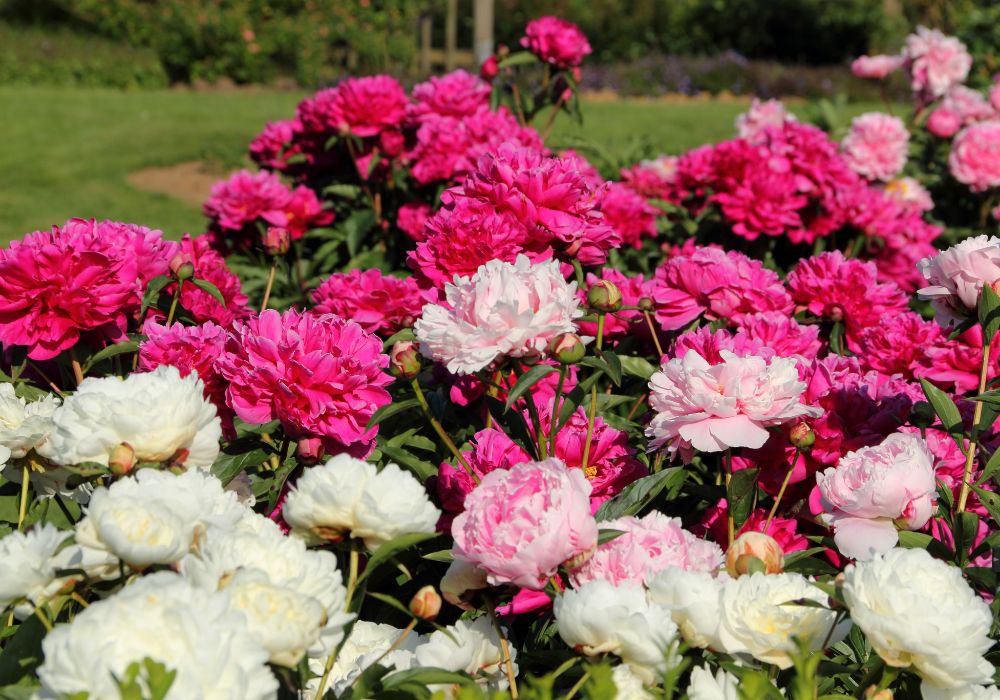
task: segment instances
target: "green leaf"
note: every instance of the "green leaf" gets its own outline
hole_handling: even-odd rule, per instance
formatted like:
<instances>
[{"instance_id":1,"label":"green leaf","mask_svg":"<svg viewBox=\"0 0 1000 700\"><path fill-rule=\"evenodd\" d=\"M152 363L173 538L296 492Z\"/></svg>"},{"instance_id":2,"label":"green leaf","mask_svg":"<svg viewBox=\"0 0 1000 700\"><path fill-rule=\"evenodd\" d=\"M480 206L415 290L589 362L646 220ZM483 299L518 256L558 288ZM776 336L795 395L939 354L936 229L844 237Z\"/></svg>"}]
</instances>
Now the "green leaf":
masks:
<instances>
[{"instance_id":1,"label":"green leaf","mask_svg":"<svg viewBox=\"0 0 1000 700\"><path fill-rule=\"evenodd\" d=\"M977 481L978 486L986 483L989 478L994 478L994 475L1000 472L1000 449L996 449L985 465L982 473Z\"/></svg>"},{"instance_id":2,"label":"green leaf","mask_svg":"<svg viewBox=\"0 0 1000 700\"><path fill-rule=\"evenodd\" d=\"M618 356L623 371L627 374L647 380L658 370L654 365L644 358L631 356Z\"/></svg>"},{"instance_id":3,"label":"green leaf","mask_svg":"<svg viewBox=\"0 0 1000 700\"><path fill-rule=\"evenodd\" d=\"M642 478L625 487L617 496L601 505L595 516L598 522L612 520L628 515L634 515L638 513L650 503L665 489L673 490L679 488L687 478L687 474L681 467L672 467Z\"/></svg>"},{"instance_id":4,"label":"green leaf","mask_svg":"<svg viewBox=\"0 0 1000 700\"><path fill-rule=\"evenodd\" d=\"M225 306L226 302L221 292L215 284L206 280L197 278L192 278L187 281L211 296L221 305Z\"/></svg>"},{"instance_id":5,"label":"green leaf","mask_svg":"<svg viewBox=\"0 0 1000 700\"><path fill-rule=\"evenodd\" d=\"M86 372L101 361L126 353L133 353L137 351L139 347L139 342L128 340L106 347L93 355L87 360L83 367L83 371Z\"/></svg>"},{"instance_id":6,"label":"green leaf","mask_svg":"<svg viewBox=\"0 0 1000 700\"><path fill-rule=\"evenodd\" d=\"M258 466L270 458L270 452L258 446L257 440L237 440L224 447L211 467L211 473L217 477L223 485L227 484L241 472L249 467Z\"/></svg>"},{"instance_id":7,"label":"green leaf","mask_svg":"<svg viewBox=\"0 0 1000 700\"><path fill-rule=\"evenodd\" d=\"M434 684L461 685L470 685L475 683L468 675L447 671L441 669L424 667L395 672L384 678L382 684L387 691L396 688L404 684L425 686Z\"/></svg>"},{"instance_id":8,"label":"green leaf","mask_svg":"<svg viewBox=\"0 0 1000 700\"><path fill-rule=\"evenodd\" d=\"M606 528L600 528L598 535L598 545L601 545L611 541L626 533L625 531L616 529Z\"/></svg>"},{"instance_id":9,"label":"green leaf","mask_svg":"<svg viewBox=\"0 0 1000 700\"><path fill-rule=\"evenodd\" d=\"M46 632L45 627L35 614L20 624L14 635L5 641L3 650L0 654L0 685L16 685L23 679L31 676L36 668L42 661L42 653L41 644Z\"/></svg>"},{"instance_id":10,"label":"green leaf","mask_svg":"<svg viewBox=\"0 0 1000 700\"><path fill-rule=\"evenodd\" d=\"M597 349L596 352L605 362L608 368L608 375L616 386L620 386L622 379L622 364L617 354L609 350L603 350Z\"/></svg>"},{"instance_id":11,"label":"green leaf","mask_svg":"<svg viewBox=\"0 0 1000 700\"><path fill-rule=\"evenodd\" d=\"M379 567L404 551L424 542L437 537L438 533L408 533L395 538L381 545L370 557L364 571L358 578L359 584Z\"/></svg>"},{"instance_id":12,"label":"green leaf","mask_svg":"<svg viewBox=\"0 0 1000 700\"><path fill-rule=\"evenodd\" d=\"M510 410L511 406L534 385L543 378L548 375L557 371L553 366L540 364L533 367L519 377L513 388L509 391L507 400L504 407L505 412Z\"/></svg>"},{"instance_id":13,"label":"green leaf","mask_svg":"<svg viewBox=\"0 0 1000 700\"><path fill-rule=\"evenodd\" d=\"M978 532L979 516L975 513L965 511L956 515L954 520L955 526L953 532L955 561L961 568L967 563L969 553L973 546Z\"/></svg>"},{"instance_id":14,"label":"green leaf","mask_svg":"<svg viewBox=\"0 0 1000 700\"><path fill-rule=\"evenodd\" d=\"M366 427L369 429L374 426L392 416L420 405L416 398L411 398L403 401L395 401L375 411Z\"/></svg>"},{"instance_id":15,"label":"green leaf","mask_svg":"<svg viewBox=\"0 0 1000 700\"><path fill-rule=\"evenodd\" d=\"M144 293L142 298L139 317L140 319L145 318L147 309L155 303L162 290L174 281L169 277L165 275L159 275L150 280Z\"/></svg>"},{"instance_id":16,"label":"green leaf","mask_svg":"<svg viewBox=\"0 0 1000 700\"><path fill-rule=\"evenodd\" d=\"M944 428L952 437L962 452L965 453L964 438L964 427L960 412L949 395L921 377L920 382L928 401L941 421Z\"/></svg>"},{"instance_id":17,"label":"green leaf","mask_svg":"<svg viewBox=\"0 0 1000 700\"><path fill-rule=\"evenodd\" d=\"M433 464L421 459L404 448L381 443L380 448L383 454L397 463L410 469L414 474L422 483L432 476L437 475L438 469Z\"/></svg>"},{"instance_id":18,"label":"green leaf","mask_svg":"<svg viewBox=\"0 0 1000 700\"><path fill-rule=\"evenodd\" d=\"M343 183L336 183L323 188L323 194L331 195L351 199L357 198L361 192L360 186Z\"/></svg>"},{"instance_id":19,"label":"green leaf","mask_svg":"<svg viewBox=\"0 0 1000 700\"><path fill-rule=\"evenodd\" d=\"M528 51L519 51L511 54L505 58L498 62L498 68L507 68L522 65L529 65L538 62L538 58L532 53Z\"/></svg>"},{"instance_id":20,"label":"green leaf","mask_svg":"<svg viewBox=\"0 0 1000 700\"><path fill-rule=\"evenodd\" d=\"M1000 494L989 491L977 486L973 485L972 489L977 495L981 504L986 508L995 523L1000 524Z\"/></svg>"},{"instance_id":21,"label":"green leaf","mask_svg":"<svg viewBox=\"0 0 1000 700\"><path fill-rule=\"evenodd\" d=\"M403 341L415 341L416 337L413 329L408 327L397 332L384 341L383 348L387 352L396 342Z\"/></svg>"},{"instance_id":22,"label":"green leaf","mask_svg":"<svg viewBox=\"0 0 1000 700\"><path fill-rule=\"evenodd\" d=\"M343 227L346 232L346 242L349 256L353 258L357 255L361 247L361 243L374 225L375 221L374 214L370 209L363 209L355 212L344 221Z\"/></svg>"},{"instance_id":23,"label":"green leaf","mask_svg":"<svg viewBox=\"0 0 1000 700\"><path fill-rule=\"evenodd\" d=\"M1000 329L1000 296L992 288L989 284L984 284L977 305L977 313L979 321L983 328L985 338L989 339L994 337Z\"/></svg>"},{"instance_id":24,"label":"green leaf","mask_svg":"<svg viewBox=\"0 0 1000 700\"><path fill-rule=\"evenodd\" d=\"M737 532L748 519L756 503L757 491L757 479L760 469L752 468L735 471L732 475L727 494L727 499L729 511L733 518Z\"/></svg>"},{"instance_id":25,"label":"green leaf","mask_svg":"<svg viewBox=\"0 0 1000 700\"><path fill-rule=\"evenodd\" d=\"M945 560L952 560L952 553L938 540L925 533L903 530L898 533L899 537L899 546L904 548L925 549L933 556Z\"/></svg>"},{"instance_id":26,"label":"green leaf","mask_svg":"<svg viewBox=\"0 0 1000 700\"><path fill-rule=\"evenodd\" d=\"M433 561L448 563L453 562L453 556L451 548L445 550L441 550L424 555L422 558Z\"/></svg>"},{"instance_id":27,"label":"green leaf","mask_svg":"<svg viewBox=\"0 0 1000 700\"><path fill-rule=\"evenodd\" d=\"M372 664L361 673L355 680L349 689L339 697L339 700L359 700L376 696L381 686L381 679L389 673L390 669L384 666L377 664ZM332 691L328 691L328 696L332 695Z\"/></svg>"}]
</instances>

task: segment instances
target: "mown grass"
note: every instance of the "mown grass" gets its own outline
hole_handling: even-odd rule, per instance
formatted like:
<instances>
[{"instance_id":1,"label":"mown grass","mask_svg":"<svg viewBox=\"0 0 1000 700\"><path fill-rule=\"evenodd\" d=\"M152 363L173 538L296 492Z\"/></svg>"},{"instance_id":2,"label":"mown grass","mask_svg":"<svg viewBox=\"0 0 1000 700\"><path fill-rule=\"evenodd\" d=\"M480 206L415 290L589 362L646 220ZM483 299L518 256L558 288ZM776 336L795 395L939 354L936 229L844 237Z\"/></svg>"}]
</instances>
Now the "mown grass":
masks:
<instances>
[{"instance_id":1,"label":"mown grass","mask_svg":"<svg viewBox=\"0 0 1000 700\"><path fill-rule=\"evenodd\" d=\"M197 160L213 162L222 170L238 167L245 159L246 145L267 121L289 117L303 93L259 89L224 92L195 92L183 90L119 91L104 89L0 86L0 123L4 127L5 143L0 152L0 238L4 242L77 216L119 219L162 229L172 237L203 230L199 207L165 195L136 190L126 181L129 173L140 169ZM588 143L624 162L652 153L673 153L732 135L734 117L746 108L743 102L592 102L584 106L584 122L580 126L561 116L554 125L551 141L555 146L579 146Z\"/></svg>"}]
</instances>

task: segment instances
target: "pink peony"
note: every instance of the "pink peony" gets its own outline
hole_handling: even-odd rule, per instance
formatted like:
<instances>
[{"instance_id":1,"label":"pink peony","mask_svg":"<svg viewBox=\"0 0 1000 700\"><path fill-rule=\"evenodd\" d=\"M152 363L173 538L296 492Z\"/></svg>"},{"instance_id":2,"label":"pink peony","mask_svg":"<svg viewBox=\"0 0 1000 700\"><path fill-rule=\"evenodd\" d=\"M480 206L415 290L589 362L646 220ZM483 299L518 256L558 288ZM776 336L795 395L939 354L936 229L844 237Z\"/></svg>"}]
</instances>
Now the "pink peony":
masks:
<instances>
[{"instance_id":1,"label":"pink peony","mask_svg":"<svg viewBox=\"0 0 1000 700\"><path fill-rule=\"evenodd\" d=\"M460 69L441 76L431 76L428 81L415 85L412 94L416 102L411 113L419 120L430 114L460 118L470 116L483 108L488 108L491 90L490 85L478 77Z\"/></svg>"},{"instance_id":2,"label":"pink peony","mask_svg":"<svg viewBox=\"0 0 1000 700\"><path fill-rule=\"evenodd\" d=\"M796 117L785 109L784 105L780 100L772 99L764 101L754 98L748 110L736 117L735 126L738 136L752 143L757 143L761 140L764 130L769 127L782 127L786 121L797 121Z\"/></svg>"},{"instance_id":3,"label":"pink peony","mask_svg":"<svg viewBox=\"0 0 1000 700\"><path fill-rule=\"evenodd\" d=\"M873 555L888 552L898 541L897 524L904 529L917 530L924 526L935 510L936 496L934 456L920 436L904 433L891 434L879 446L863 448L844 456L836 467L818 473L816 477L824 521L834 529L834 539L841 553L854 559L869 560Z\"/></svg>"},{"instance_id":4,"label":"pink peony","mask_svg":"<svg viewBox=\"0 0 1000 700\"><path fill-rule=\"evenodd\" d=\"M242 293L240 280L227 266L221 255L212 249L208 236L203 236L192 239L188 233L180 241L181 250L180 254L182 261L193 263L195 277L213 284L220 292L226 304L220 304L214 296L190 283L185 283L182 289L180 303L183 308L190 312L195 321L199 323L210 321L227 328L237 319L242 318L249 314L247 297ZM172 285L164 291L169 294L173 292L174 286Z\"/></svg>"},{"instance_id":5,"label":"pink peony","mask_svg":"<svg viewBox=\"0 0 1000 700\"><path fill-rule=\"evenodd\" d=\"M396 223L398 228L404 232L411 240L418 242L425 240L426 236L425 226L432 213L431 206L423 202L409 202L399 207Z\"/></svg>"},{"instance_id":6,"label":"pink peony","mask_svg":"<svg viewBox=\"0 0 1000 700\"><path fill-rule=\"evenodd\" d=\"M102 226L75 226L71 220L68 231L54 226L51 232L34 232L0 252L0 341L5 347L26 346L30 359L41 360L50 359L73 347L83 338L98 347L106 343L124 340L129 320L138 310L142 289L139 278L139 261L133 248L101 239Z\"/></svg>"},{"instance_id":7,"label":"pink peony","mask_svg":"<svg viewBox=\"0 0 1000 700\"><path fill-rule=\"evenodd\" d=\"M861 351L859 357L867 369L873 369L886 376L899 375L912 381L920 369L926 348L932 345L941 335L940 329L932 322L926 321L917 314L910 312L903 312L884 316L877 325L870 326L863 331L860 338Z\"/></svg>"},{"instance_id":8,"label":"pink peony","mask_svg":"<svg viewBox=\"0 0 1000 700\"><path fill-rule=\"evenodd\" d=\"M712 330L710 326L706 325L677 336L666 356L671 359L684 357L688 351L694 351L712 365L723 363L722 351L727 351L738 357L745 357L753 355L769 360L775 356L774 350L761 341L748 338L747 335L735 336L727 329Z\"/></svg>"},{"instance_id":9,"label":"pink peony","mask_svg":"<svg viewBox=\"0 0 1000 700\"><path fill-rule=\"evenodd\" d=\"M623 245L629 245L635 248L641 248L643 238L655 238L657 234L656 219L660 211L633 190L621 183L612 183L601 198L601 212L606 223L612 227L621 237Z\"/></svg>"},{"instance_id":10,"label":"pink peony","mask_svg":"<svg viewBox=\"0 0 1000 700\"><path fill-rule=\"evenodd\" d=\"M261 167L282 171L287 165L286 152L291 146L296 133L302 126L296 120L287 120L275 122L269 122L265 128L251 143L249 147L251 159Z\"/></svg>"},{"instance_id":11,"label":"pink peony","mask_svg":"<svg viewBox=\"0 0 1000 700\"><path fill-rule=\"evenodd\" d=\"M982 92L963 85L957 85L949 90L941 102L939 109L944 109L952 111L959 115L962 123L966 125L992 118L995 113L994 109Z\"/></svg>"},{"instance_id":12,"label":"pink peony","mask_svg":"<svg viewBox=\"0 0 1000 700\"><path fill-rule=\"evenodd\" d=\"M845 257L839 250L802 260L788 276L787 283L793 299L815 315L843 323L848 347L855 352L860 346L860 334L866 328L877 324L884 315L904 311L908 308L908 298L895 284L878 282L875 264Z\"/></svg>"},{"instance_id":13,"label":"pink peony","mask_svg":"<svg viewBox=\"0 0 1000 700\"><path fill-rule=\"evenodd\" d=\"M806 360L816 357L822 348L822 343L819 339L819 327L800 324L786 314L775 311L740 316L736 333L737 345L743 337L749 342L755 342L772 349L777 356L799 358Z\"/></svg>"},{"instance_id":14,"label":"pink peony","mask_svg":"<svg viewBox=\"0 0 1000 700\"><path fill-rule=\"evenodd\" d=\"M964 128L954 139L948 161L950 172L956 180L969 186L973 192L981 192L1000 185L1000 121L995 120L976 123Z\"/></svg>"},{"instance_id":15,"label":"pink peony","mask_svg":"<svg viewBox=\"0 0 1000 700\"><path fill-rule=\"evenodd\" d=\"M376 269L367 270L353 269L349 272L333 274L313 291L314 311L321 314L334 314L357 323L367 332L378 334L388 337L404 328L412 326L416 318L420 316L423 305L437 296L422 292L413 277L402 278L385 275Z\"/></svg>"},{"instance_id":16,"label":"pink peony","mask_svg":"<svg viewBox=\"0 0 1000 700\"><path fill-rule=\"evenodd\" d=\"M239 231L268 213L279 211L289 199L290 191L277 175L263 170L255 174L244 169L235 173L227 180L219 182L212 186L210 198L203 204L203 212L215 225L224 230Z\"/></svg>"},{"instance_id":17,"label":"pink peony","mask_svg":"<svg viewBox=\"0 0 1000 700\"><path fill-rule=\"evenodd\" d=\"M842 142L842 149L847 163L854 171L870 180L890 180L901 172L906 163L909 135L901 119L878 112L868 112L853 119L849 132Z\"/></svg>"},{"instance_id":18,"label":"pink peony","mask_svg":"<svg viewBox=\"0 0 1000 700\"><path fill-rule=\"evenodd\" d=\"M903 53L906 68L910 76L911 88L922 95L926 100L942 96L952 87L965 81L971 67L972 59L964 44L956 38L947 36L939 31L920 26L915 32L907 37Z\"/></svg>"},{"instance_id":19,"label":"pink peony","mask_svg":"<svg viewBox=\"0 0 1000 700\"><path fill-rule=\"evenodd\" d=\"M236 322L223 354L217 362L217 369L230 383L227 394L228 403L242 420L256 425L279 419L286 434L294 439L319 438L329 453L348 451L355 454L368 454L378 428L367 429L367 425L374 411L392 401L385 387L394 380L384 371L389 361L378 338L364 332L358 324L330 315L301 314L293 309L282 313L268 309L256 317Z\"/></svg>"},{"instance_id":20,"label":"pink peony","mask_svg":"<svg viewBox=\"0 0 1000 700\"><path fill-rule=\"evenodd\" d=\"M869 56L865 55L857 58L852 62L851 67L852 73L857 77L864 79L883 79L903 66L904 60L902 56L881 55Z\"/></svg>"},{"instance_id":21,"label":"pink peony","mask_svg":"<svg viewBox=\"0 0 1000 700\"><path fill-rule=\"evenodd\" d=\"M984 285L995 286L1000 280L1000 238L981 235L966 239L935 256L922 259L917 265L929 285L918 290L919 297L930 300L935 309L938 322L945 327L956 325L976 309Z\"/></svg>"},{"instance_id":22,"label":"pink peony","mask_svg":"<svg viewBox=\"0 0 1000 700\"><path fill-rule=\"evenodd\" d=\"M915 372L917 377L924 378L943 389L953 390L957 393L964 393L978 389L983 349L983 338L982 327L976 324L953 339L942 334L933 342L923 348L924 352L920 360L920 366ZM991 344L990 356L987 368L987 378L991 380L997 376L997 369L1000 362L1000 338L995 338Z\"/></svg>"},{"instance_id":23,"label":"pink peony","mask_svg":"<svg viewBox=\"0 0 1000 700\"><path fill-rule=\"evenodd\" d=\"M956 134L962 127L962 117L955 110L940 107L933 110L928 117L926 124L928 131L933 135L939 138L945 139L950 138Z\"/></svg>"},{"instance_id":24,"label":"pink peony","mask_svg":"<svg viewBox=\"0 0 1000 700\"><path fill-rule=\"evenodd\" d=\"M490 585L516 584L522 588L542 590L551 576L564 564L572 568L591 555L597 546L598 527L590 511L590 485L580 471L567 469L560 460L552 458L541 462L529 462L489 473L465 500L465 510L452 524L453 555L456 560L472 564L486 572Z\"/></svg>"},{"instance_id":25,"label":"pink peony","mask_svg":"<svg viewBox=\"0 0 1000 700\"><path fill-rule=\"evenodd\" d=\"M529 50L542 60L560 69L572 68L580 65L585 57L593 52L585 36L576 25L560 18L551 16L543 16L528 23L525 29L525 36L520 40L521 45Z\"/></svg>"},{"instance_id":26,"label":"pink peony","mask_svg":"<svg viewBox=\"0 0 1000 700\"><path fill-rule=\"evenodd\" d=\"M447 284L444 291L448 307L429 303L414 328L422 354L446 365L449 371L458 374L468 374L479 371L502 357L538 356L544 352L549 340L560 333L577 330L574 319L582 315L576 297L576 283L566 283L557 262L532 264L526 256L519 255L514 264L493 260L480 267L472 278L456 277L454 284Z\"/></svg>"},{"instance_id":27,"label":"pink peony","mask_svg":"<svg viewBox=\"0 0 1000 700\"><path fill-rule=\"evenodd\" d=\"M630 168L621 170L623 184L647 199L658 199L669 200L672 195L673 185L677 170L678 156L662 155L655 159L642 161Z\"/></svg>"},{"instance_id":28,"label":"pink peony","mask_svg":"<svg viewBox=\"0 0 1000 700\"><path fill-rule=\"evenodd\" d=\"M696 352L688 351L683 357L669 360L650 379L650 408L656 412L645 433L653 439L649 446L657 449L676 439L702 452L717 452L733 447L762 447L769 435L767 428L783 424L797 418L820 415L821 411L799 402L805 386L799 379L794 360L774 357L770 362L755 356L740 358L727 351L721 351L722 363L712 366Z\"/></svg>"},{"instance_id":29,"label":"pink peony","mask_svg":"<svg viewBox=\"0 0 1000 700\"><path fill-rule=\"evenodd\" d=\"M298 115L304 126L311 131L349 134L364 138L378 136L384 132L401 126L406 116L409 102L404 90L397 80L387 75L378 75L368 77L348 78L333 88L321 91L312 98L303 101L298 107Z\"/></svg>"},{"instance_id":30,"label":"pink peony","mask_svg":"<svg viewBox=\"0 0 1000 700\"><path fill-rule=\"evenodd\" d=\"M278 203L270 210L263 212L262 217L269 224L287 229L291 236L291 240L299 240L311 229L327 225L335 219L333 213L325 210L324 206L313 190L303 185L292 190L285 201Z\"/></svg>"},{"instance_id":31,"label":"pink peony","mask_svg":"<svg viewBox=\"0 0 1000 700\"><path fill-rule=\"evenodd\" d=\"M646 585L661 571L669 567L714 573L722 566L724 557L718 545L699 538L683 528L680 518L666 516L658 511L653 511L641 518L629 516L598 523L602 528L623 531L622 535L599 546L591 558L570 574L574 587L595 580L605 580L617 586L623 583Z\"/></svg>"},{"instance_id":32,"label":"pink peony","mask_svg":"<svg viewBox=\"0 0 1000 700\"><path fill-rule=\"evenodd\" d=\"M665 330L678 330L703 315L709 320L726 319L738 320L742 314L770 311L792 312L792 302L776 274L764 268L762 263L735 251L726 251L716 248L697 247L689 254L672 257L656 271L653 295L656 319Z\"/></svg>"},{"instance_id":33,"label":"pink peony","mask_svg":"<svg viewBox=\"0 0 1000 700\"><path fill-rule=\"evenodd\" d=\"M185 326L178 322L169 327L148 319L142 329L146 339L140 344L138 356L138 370L151 371L160 365L169 365L177 368L183 378L194 371L204 384L204 397L214 404L221 419L227 439L235 439L236 435L233 423L233 412L226 403L226 391L228 383L215 368L215 362L222 354L227 337L226 330L210 321L198 326Z\"/></svg>"},{"instance_id":34,"label":"pink peony","mask_svg":"<svg viewBox=\"0 0 1000 700\"><path fill-rule=\"evenodd\" d=\"M759 508L753 511L744 525L735 533L737 537L747 532L762 532L770 536L779 544L786 555L790 553L807 549L812 545L807 538L798 532L799 521L791 518L775 516L767 526L768 512ZM715 505L707 509L701 523L692 529L695 534L706 534L723 548L728 550L728 502L723 498Z\"/></svg>"}]
</instances>

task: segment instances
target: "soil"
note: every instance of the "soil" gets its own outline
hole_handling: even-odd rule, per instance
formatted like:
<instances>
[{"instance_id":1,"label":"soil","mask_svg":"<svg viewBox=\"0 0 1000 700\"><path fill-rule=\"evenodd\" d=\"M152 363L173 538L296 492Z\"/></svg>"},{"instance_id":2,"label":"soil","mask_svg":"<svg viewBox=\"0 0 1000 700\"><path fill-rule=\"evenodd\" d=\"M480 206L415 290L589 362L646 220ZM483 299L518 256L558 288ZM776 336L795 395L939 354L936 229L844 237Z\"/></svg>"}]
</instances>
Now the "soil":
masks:
<instances>
[{"instance_id":1,"label":"soil","mask_svg":"<svg viewBox=\"0 0 1000 700\"><path fill-rule=\"evenodd\" d=\"M199 206L208 198L212 185L225 175L224 171L210 166L200 161L188 161L165 167L151 167L129 173L127 177L128 183L136 189L152 193L163 194L192 205Z\"/></svg>"}]
</instances>

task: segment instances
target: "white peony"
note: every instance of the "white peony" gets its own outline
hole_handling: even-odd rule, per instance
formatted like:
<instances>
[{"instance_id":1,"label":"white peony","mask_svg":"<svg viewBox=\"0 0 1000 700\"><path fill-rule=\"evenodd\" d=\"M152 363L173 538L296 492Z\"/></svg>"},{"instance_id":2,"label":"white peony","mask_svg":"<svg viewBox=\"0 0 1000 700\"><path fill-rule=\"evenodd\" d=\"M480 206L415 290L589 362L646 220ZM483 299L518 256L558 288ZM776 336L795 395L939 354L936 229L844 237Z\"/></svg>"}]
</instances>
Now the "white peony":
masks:
<instances>
[{"instance_id":1,"label":"white peony","mask_svg":"<svg viewBox=\"0 0 1000 700\"><path fill-rule=\"evenodd\" d=\"M992 620L989 606L966 584L960 569L933 558L923 549L895 549L870 561L848 566L844 572L843 593L852 618L887 664L896 667L912 667L931 687L950 688L992 682L994 667L982 656L993 644L989 636Z\"/></svg>"},{"instance_id":2,"label":"white peony","mask_svg":"<svg viewBox=\"0 0 1000 700\"><path fill-rule=\"evenodd\" d=\"M57 579L56 572L58 568L55 556L57 551L71 534L47 523L26 532L13 532L0 539L0 612L13 604L16 619L23 620L32 614L36 606L43 604L71 579Z\"/></svg>"},{"instance_id":3,"label":"white peony","mask_svg":"<svg viewBox=\"0 0 1000 700\"><path fill-rule=\"evenodd\" d=\"M383 544L399 536L416 533L433 533L442 512L430 502L426 489L414 476L397 465L390 462L376 476L365 483L361 496L356 506L352 535L364 540L366 546L373 551Z\"/></svg>"},{"instance_id":4,"label":"white peony","mask_svg":"<svg viewBox=\"0 0 1000 700\"><path fill-rule=\"evenodd\" d=\"M112 451L124 443L133 448L136 462L159 462L174 461L189 467L209 468L218 456L221 425L214 406L204 396L204 385L194 372L183 378L175 367L163 365L148 373L133 373L123 380L116 377L86 378L76 392L67 398L52 416L55 427L49 440L39 448L39 453L58 464L71 465L90 462L108 465Z\"/></svg>"},{"instance_id":5,"label":"white peony","mask_svg":"<svg viewBox=\"0 0 1000 700\"><path fill-rule=\"evenodd\" d=\"M52 417L60 402L55 396L47 395L38 401L28 402L17 396L13 384L3 383L0 387L0 445L9 451L10 457L17 458L25 457L29 451L44 443L52 432L53 426Z\"/></svg>"},{"instance_id":6,"label":"white peony","mask_svg":"<svg viewBox=\"0 0 1000 700\"><path fill-rule=\"evenodd\" d=\"M846 633L846 625L840 625L835 630L836 612L825 608L791 604L793 600L807 599L826 605L827 596L802 576L790 573L768 575L757 573L729 581L723 586L719 635L724 651L731 654L746 653L763 662L775 664L780 668L789 668L792 664L791 656L797 649L793 636L805 642L814 651L819 651L827 638L833 644Z\"/></svg>"},{"instance_id":7,"label":"white peony","mask_svg":"<svg viewBox=\"0 0 1000 700\"><path fill-rule=\"evenodd\" d=\"M924 681L921 685L921 693L923 700L1000 700L1000 689L993 685L988 686L976 685L967 685L954 688L937 688Z\"/></svg>"},{"instance_id":8,"label":"white peony","mask_svg":"<svg viewBox=\"0 0 1000 700\"><path fill-rule=\"evenodd\" d=\"M205 591L173 573L160 572L139 579L109 598L94 603L76 614L72 622L58 626L44 638L42 646L45 660L38 670L42 698L54 698L86 692L90 698L117 698L119 694L114 677L122 677L130 664L149 657L177 673L166 696L167 700L189 700L193 698L220 700L269 700L277 696L278 683L266 665L268 654L249 633L244 616L233 610L226 593Z\"/></svg>"},{"instance_id":9,"label":"white peony","mask_svg":"<svg viewBox=\"0 0 1000 700\"><path fill-rule=\"evenodd\" d=\"M397 671L408 670L414 666L416 648L427 640L421 635L411 632L393 650L382 657L403 634L403 630L390 625L358 620L354 625L349 636L342 646L330 671L326 688L339 695L346 691L362 673L366 669L377 661L381 665ZM326 663L326 658L315 658L310 660L310 670L318 676L309 682L308 692L314 697Z\"/></svg>"},{"instance_id":10,"label":"white peony","mask_svg":"<svg viewBox=\"0 0 1000 700\"><path fill-rule=\"evenodd\" d=\"M694 667L691 672L687 693L689 700L742 700L739 688L739 681L735 676L720 668L714 676L708 668L702 667Z\"/></svg>"},{"instance_id":11,"label":"white peony","mask_svg":"<svg viewBox=\"0 0 1000 700\"><path fill-rule=\"evenodd\" d=\"M623 583L616 587L608 581L598 579L566 592L554 601L554 611L559 633L564 642L579 652L592 657L610 652L620 657L643 682L651 685L668 667L671 648L676 640L678 631L667 609L648 600L645 591L641 586Z\"/></svg>"},{"instance_id":12,"label":"white peony","mask_svg":"<svg viewBox=\"0 0 1000 700\"><path fill-rule=\"evenodd\" d=\"M445 364L449 371L458 374L469 374L481 370L500 357L538 356L544 352L549 341L558 334L577 330L574 320L583 314L576 295L576 284L565 281L557 260L533 265L525 255L519 255L514 263L492 260L479 267L472 277L456 276L454 282L445 285L446 305L426 304L420 317L413 327L423 355Z\"/></svg>"},{"instance_id":13,"label":"white peony","mask_svg":"<svg viewBox=\"0 0 1000 700\"><path fill-rule=\"evenodd\" d=\"M613 668L612 673L612 678L616 689L615 700L652 700L653 696L646 690L641 679L631 671L629 666L622 664Z\"/></svg>"},{"instance_id":14,"label":"white peony","mask_svg":"<svg viewBox=\"0 0 1000 700\"><path fill-rule=\"evenodd\" d=\"M651 581L648 595L651 601L668 609L674 622L687 643L695 647L722 650L722 645L719 639L719 627L722 591L726 579L717 578L706 572L685 570L672 565L661 572Z\"/></svg>"},{"instance_id":15,"label":"white peony","mask_svg":"<svg viewBox=\"0 0 1000 700\"><path fill-rule=\"evenodd\" d=\"M475 677L490 687L497 689L507 689L508 683L499 638L488 617L482 616L473 621L460 620L447 627L447 631L437 630L415 649L415 666L440 668L448 671L463 672ZM512 645L508 644L514 674L517 675L516 652Z\"/></svg>"},{"instance_id":16,"label":"white peony","mask_svg":"<svg viewBox=\"0 0 1000 700\"><path fill-rule=\"evenodd\" d=\"M472 564L459 560L453 560L450 565L440 583L441 595L450 603L465 610L471 610L475 607L465 599L476 591L489 588L488 573Z\"/></svg>"},{"instance_id":17,"label":"white peony","mask_svg":"<svg viewBox=\"0 0 1000 700\"><path fill-rule=\"evenodd\" d=\"M209 528L205 533L197 550L180 561L179 568L181 574L207 589L222 587L238 572L244 570L257 570L263 573L271 586L286 589L297 595L315 600L319 605L319 615L313 624L319 627L319 637L307 647L309 656L328 656L343 639L343 627L355 617L345 612L346 592L335 555L329 551L309 550L300 539L285 536L275 523L262 516L255 514L243 520L234 528ZM306 608L301 606L294 619L289 618L288 624L298 625L301 621L297 614Z\"/></svg>"},{"instance_id":18,"label":"white peony","mask_svg":"<svg viewBox=\"0 0 1000 700\"><path fill-rule=\"evenodd\" d=\"M141 569L154 564L169 564L179 560L190 551L208 526L232 527L248 510L238 502L235 493L224 491L220 481L209 473L195 469L176 475L171 472L152 469L141 469L134 476L116 481L109 488L101 487L95 490L83 519L76 526L76 541L83 546L110 552L134 568Z\"/></svg>"}]
</instances>

